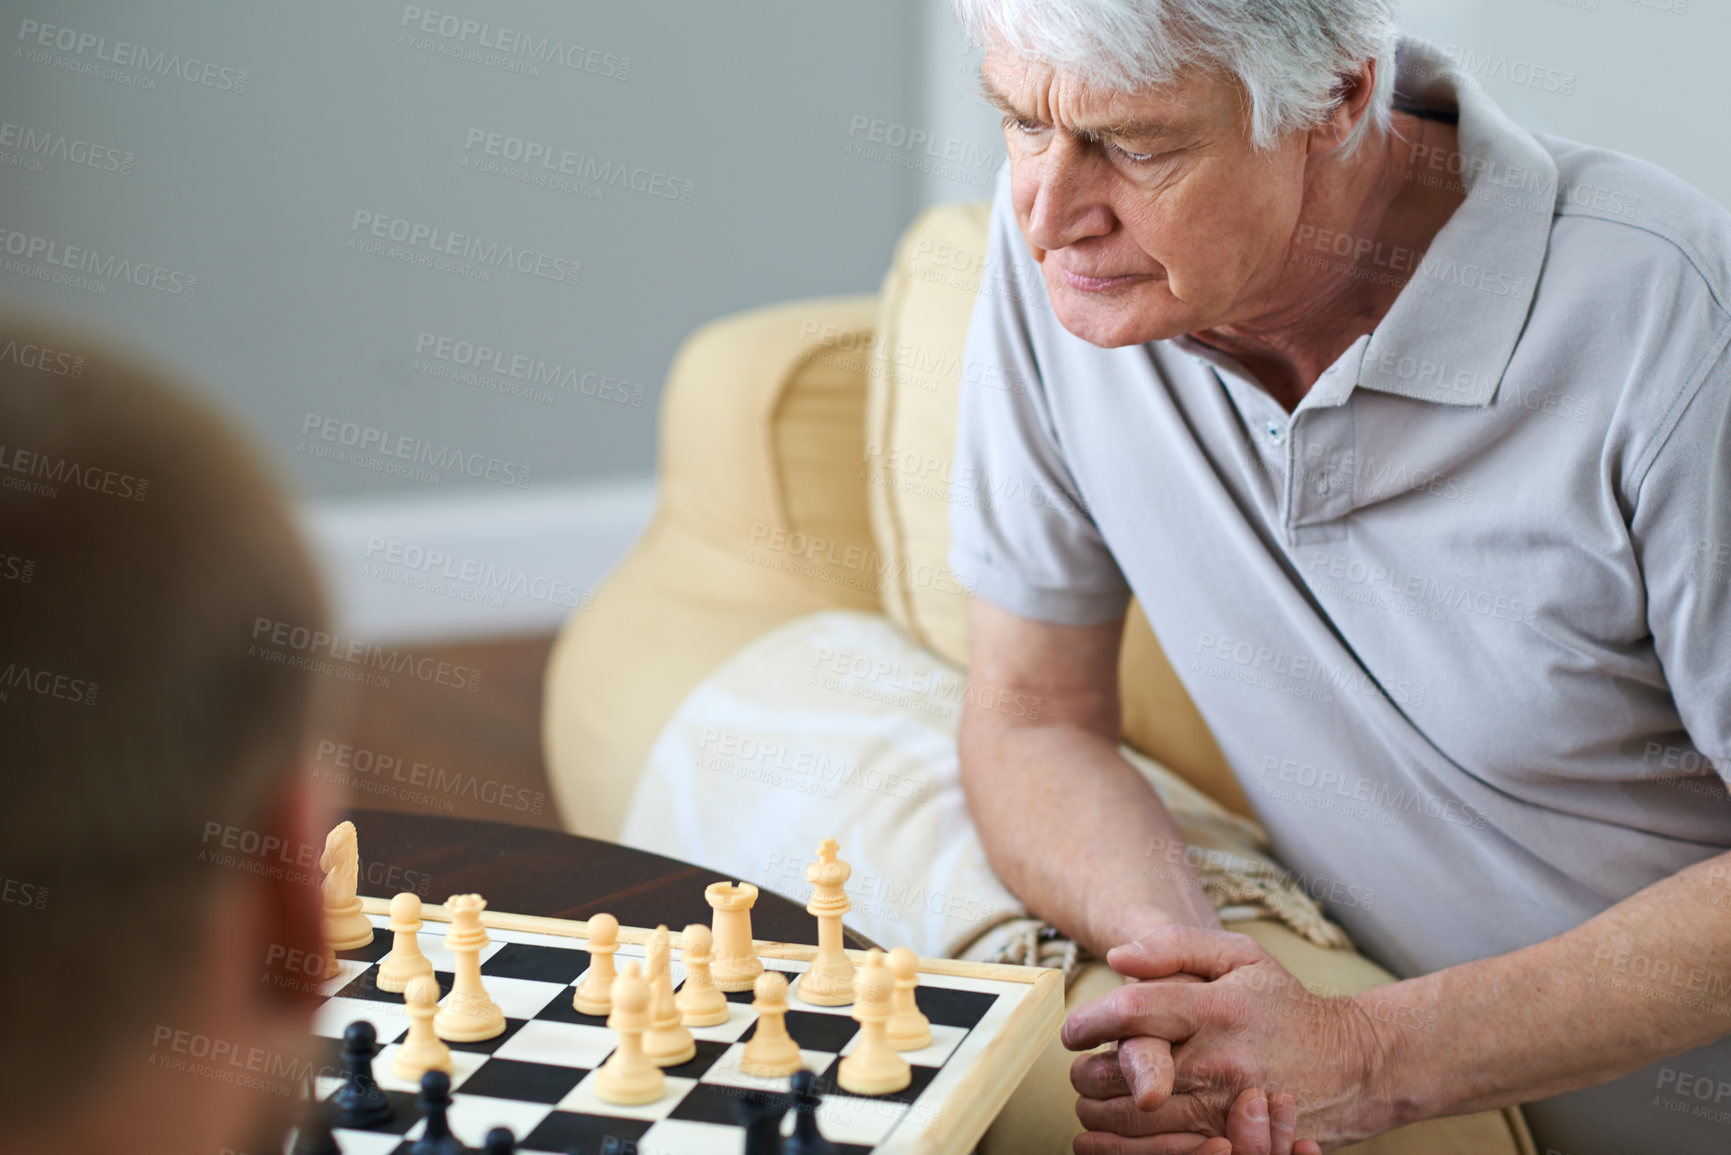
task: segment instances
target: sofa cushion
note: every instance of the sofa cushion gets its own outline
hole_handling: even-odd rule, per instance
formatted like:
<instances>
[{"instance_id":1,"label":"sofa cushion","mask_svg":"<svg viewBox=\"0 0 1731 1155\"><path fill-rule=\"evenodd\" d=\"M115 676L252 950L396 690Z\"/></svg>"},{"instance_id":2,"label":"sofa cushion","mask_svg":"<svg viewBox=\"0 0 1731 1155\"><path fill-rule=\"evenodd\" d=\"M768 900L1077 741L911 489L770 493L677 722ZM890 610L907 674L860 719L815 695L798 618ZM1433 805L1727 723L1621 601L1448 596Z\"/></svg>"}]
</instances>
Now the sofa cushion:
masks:
<instances>
[{"instance_id":1,"label":"sofa cushion","mask_svg":"<svg viewBox=\"0 0 1731 1155\"><path fill-rule=\"evenodd\" d=\"M878 550L888 564L883 588L885 612L917 641L961 666L967 664L967 594L947 566L950 501L967 499L969 491L952 483L959 393L964 368L960 362L983 262L988 207L983 201L940 205L924 213L903 235L880 291L876 356L872 359L867 405L866 476L871 523Z\"/></svg>"},{"instance_id":2,"label":"sofa cushion","mask_svg":"<svg viewBox=\"0 0 1731 1155\"><path fill-rule=\"evenodd\" d=\"M886 947L905 945L926 956L957 956L982 934L1027 912L996 877L968 814L960 780L956 738L966 673L913 641L880 614L832 609L798 618L762 635L728 659L685 698L654 745L621 829L621 842L689 861L788 895L800 895L806 863L823 838L837 837L854 869L849 925ZM1229 812L1159 764L1126 747L1123 755L1144 775L1184 834L1184 846L1148 846L1148 858L1126 869L1169 872L1181 860L1195 868L1223 919L1261 917L1278 919L1323 947L1348 947L1345 933L1328 921L1297 879L1272 860L1259 826Z\"/></svg>"},{"instance_id":3,"label":"sofa cushion","mask_svg":"<svg viewBox=\"0 0 1731 1155\"><path fill-rule=\"evenodd\" d=\"M966 334L984 269L988 204L984 202L942 204L925 212L905 232L882 284L867 403L865 471L872 533L883 562L884 611L916 641L964 668L967 660L967 594L947 565L952 503L981 499L977 490L956 482L954 461L960 388L984 386L963 362ZM1140 611L1132 602L1120 660L1123 736L1131 746L1171 768L1236 814L1251 814L1247 798Z\"/></svg>"},{"instance_id":4,"label":"sofa cushion","mask_svg":"<svg viewBox=\"0 0 1731 1155\"><path fill-rule=\"evenodd\" d=\"M552 790L565 828L590 836L613 838L649 747L682 698L735 650L790 618L830 607L877 609L878 573L859 474L866 386L863 347L870 346L875 303L871 296L805 300L737 315L703 327L689 337L674 360L661 410L657 511L651 524L587 609L571 613L554 646L545 682L542 729Z\"/></svg>"}]
</instances>

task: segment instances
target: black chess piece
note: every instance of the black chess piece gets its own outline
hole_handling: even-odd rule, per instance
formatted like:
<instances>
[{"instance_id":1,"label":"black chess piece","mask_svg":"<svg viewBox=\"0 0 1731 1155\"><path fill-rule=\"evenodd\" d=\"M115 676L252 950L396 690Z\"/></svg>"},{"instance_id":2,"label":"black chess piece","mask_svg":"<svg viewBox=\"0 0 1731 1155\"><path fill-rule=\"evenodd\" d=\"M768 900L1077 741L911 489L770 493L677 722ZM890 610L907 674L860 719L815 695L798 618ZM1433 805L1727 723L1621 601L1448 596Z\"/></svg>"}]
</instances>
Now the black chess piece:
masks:
<instances>
[{"instance_id":1,"label":"black chess piece","mask_svg":"<svg viewBox=\"0 0 1731 1155\"><path fill-rule=\"evenodd\" d=\"M741 1093L733 1101L734 1114L744 1123L746 1131L744 1155L784 1155L783 1140L780 1129L782 1121L793 1102L785 1095L767 1092Z\"/></svg>"},{"instance_id":2,"label":"black chess piece","mask_svg":"<svg viewBox=\"0 0 1731 1155\"><path fill-rule=\"evenodd\" d=\"M793 1133L785 1142L784 1155L839 1155L839 1148L821 1134L815 1114L822 1098L815 1088L816 1078L810 1070L802 1069L793 1074L791 1081L792 1094L796 1115Z\"/></svg>"},{"instance_id":3,"label":"black chess piece","mask_svg":"<svg viewBox=\"0 0 1731 1155\"><path fill-rule=\"evenodd\" d=\"M346 1027L343 1039L342 1060L345 1072L344 1081L330 1098L335 1126L354 1129L367 1129L379 1127L393 1119L394 1111L387 1096L374 1080L371 1063L377 1051L375 1028L368 1020L357 1020Z\"/></svg>"},{"instance_id":4,"label":"black chess piece","mask_svg":"<svg viewBox=\"0 0 1731 1155\"><path fill-rule=\"evenodd\" d=\"M637 1155L637 1145L635 1141L609 1134L604 1136L600 1155ZM571 1155L586 1155L573 1147Z\"/></svg>"},{"instance_id":5,"label":"black chess piece","mask_svg":"<svg viewBox=\"0 0 1731 1155\"><path fill-rule=\"evenodd\" d=\"M496 1127L487 1132L482 1149L484 1155L514 1155L517 1149L515 1137L510 1129L503 1127Z\"/></svg>"},{"instance_id":6,"label":"black chess piece","mask_svg":"<svg viewBox=\"0 0 1731 1155\"><path fill-rule=\"evenodd\" d=\"M439 1069L428 1070L422 1077L419 1104L424 1116L423 1136L409 1147L409 1155L464 1155L466 1148L450 1132L447 1114L452 1102L449 1075Z\"/></svg>"},{"instance_id":7,"label":"black chess piece","mask_svg":"<svg viewBox=\"0 0 1731 1155\"><path fill-rule=\"evenodd\" d=\"M291 1155L343 1155L335 1140L325 1106L318 1098L312 1077L309 1073L306 1077L307 1108L298 1128Z\"/></svg>"}]
</instances>

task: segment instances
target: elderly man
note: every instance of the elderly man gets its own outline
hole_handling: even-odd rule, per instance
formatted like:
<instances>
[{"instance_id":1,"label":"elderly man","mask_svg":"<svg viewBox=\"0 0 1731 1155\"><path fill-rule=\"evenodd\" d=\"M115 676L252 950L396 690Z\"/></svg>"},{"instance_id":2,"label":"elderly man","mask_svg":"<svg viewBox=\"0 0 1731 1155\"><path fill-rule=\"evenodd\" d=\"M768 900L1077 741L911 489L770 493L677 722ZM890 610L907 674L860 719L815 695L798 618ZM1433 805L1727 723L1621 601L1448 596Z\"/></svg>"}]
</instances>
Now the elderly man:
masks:
<instances>
[{"instance_id":1,"label":"elderly man","mask_svg":"<svg viewBox=\"0 0 1731 1155\"><path fill-rule=\"evenodd\" d=\"M1731 1130L1731 901L1731 597L1731 218L1652 165L1518 128L1444 55L1396 37L1389 0L955 0L964 27L986 50L981 80L1003 115L1008 158L992 208L987 276L965 358L1019 388L963 391L957 470L1066 499L954 505L951 567L973 590L971 676L1045 701L1037 722L974 707L963 722L961 762L970 808L994 868L1030 909L1141 980L1073 1012L1063 1034L1072 1050L1119 1044L1075 1063L1081 1153L1181 1152L1225 1131L1235 1099L1283 1090L1298 1099L1298 1132L1329 1149L1426 1118L1523 1103L1541 1149L1577 1155L1725 1151ZM1405 980L1352 999L1309 996L1252 940L1223 932L1189 881L1124 869L1173 824L1143 777L1118 755L1118 645L1133 592L1288 864L1308 877L1375 885L1377 905L1328 904L1362 948Z\"/></svg>"}]
</instances>

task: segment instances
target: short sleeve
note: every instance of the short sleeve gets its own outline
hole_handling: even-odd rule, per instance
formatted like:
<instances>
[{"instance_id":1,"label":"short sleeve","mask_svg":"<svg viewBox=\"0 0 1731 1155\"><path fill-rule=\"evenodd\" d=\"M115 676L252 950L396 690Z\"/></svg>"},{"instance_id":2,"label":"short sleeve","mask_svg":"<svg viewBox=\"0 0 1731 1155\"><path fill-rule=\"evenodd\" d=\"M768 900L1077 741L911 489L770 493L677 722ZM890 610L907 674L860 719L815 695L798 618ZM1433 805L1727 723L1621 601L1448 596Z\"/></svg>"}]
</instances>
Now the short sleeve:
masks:
<instances>
[{"instance_id":1,"label":"short sleeve","mask_svg":"<svg viewBox=\"0 0 1731 1155\"><path fill-rule=\"evenodd\" d=\"M1640 485L1632 527L1646 585L1649 625L1676 707L1692 743L1727 782L1731 782L1731 353L1724 349L1659 448Z\"/></svg>"},{"instance_id":2,"label":"short sleeve","mask_svg":"<svg viewBox=\"0 0 1731 1155\"><path fill-rule=\"evenodd\" d=\"M1030 310L1044 309L1051 328L1056 326L1037 267L1028 254L1012 213L1006 162L990 212L987 257L965 344L951 513L950 569L972 594L1021 616L1057 624L1082 625L1112 621L1127 612L1130 590L1064 460L1048 402L1048 390L1062 384L1043 380L1030 329Z\"/></svg>"}]
</instances>

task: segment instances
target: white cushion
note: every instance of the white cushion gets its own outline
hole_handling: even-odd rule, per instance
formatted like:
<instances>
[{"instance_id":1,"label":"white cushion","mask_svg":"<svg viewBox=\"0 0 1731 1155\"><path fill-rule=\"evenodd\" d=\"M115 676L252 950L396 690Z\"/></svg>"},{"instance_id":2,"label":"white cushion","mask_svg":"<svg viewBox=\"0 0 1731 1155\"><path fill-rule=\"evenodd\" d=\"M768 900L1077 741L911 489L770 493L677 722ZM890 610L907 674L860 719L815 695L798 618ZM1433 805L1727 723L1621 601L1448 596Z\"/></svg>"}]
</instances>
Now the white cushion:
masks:
<instances>
[{"instance_id":1,"label":"white cushion","mask_svg":"<svg viewBox=\"0 0 1731 1155\"><path fill-rule=\"evenodd\" d=\"M1028 913L993 873L967 812L959 777L956 736L967 683L963 671L909 639L881 614L828 610L796 619L760 637L730 658L684 700L653 746L626 815L622 842L700 865L804 903L811 894L804 872L824 838L835 837L851 870L847 924L886 947L906 945L926 957L955 957L984 932ZM1324 945L1342 945L1345 939L1267 855L1261 831L1128 747L1120 748L1152 784L1185 833L1189 850L1150 844L1128 870L1169 870L1175 857L1188 857L1207 883L1224 918L1272 913Z\"/></svg>"}]
</instances>

